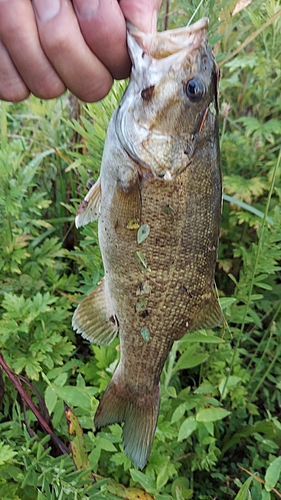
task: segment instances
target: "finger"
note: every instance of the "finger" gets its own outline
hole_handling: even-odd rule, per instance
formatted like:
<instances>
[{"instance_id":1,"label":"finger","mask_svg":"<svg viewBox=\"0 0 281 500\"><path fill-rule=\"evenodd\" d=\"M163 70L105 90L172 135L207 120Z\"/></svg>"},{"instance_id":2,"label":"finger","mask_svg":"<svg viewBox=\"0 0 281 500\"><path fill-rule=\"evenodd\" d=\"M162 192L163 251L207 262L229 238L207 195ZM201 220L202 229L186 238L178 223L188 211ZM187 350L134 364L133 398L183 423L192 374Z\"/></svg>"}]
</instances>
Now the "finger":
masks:
<instances>
[{"instance_id":1,"label":"finger","mask_svg":"<svg viewBox=\"0 0 281 500\"><path fill-rule=\"evenodd\" d=\"M0 66L1 70L0 79L0 99L8 101L18 102L28 97L29 93L29 90L24 83L13 63L4 45L0 39Z\"/></svg>"},{"instance_id":2,"label":"finger","mask_svg":"<svg viewBox=\"0 0 281 500\"><path fill-rule=\"evenodd\" d=\"M162 4L162 0L120 0L120 7L126 19L140 30L144 32L156 32L157 12Z\"/></svg>"},{"instance_id":3,"label":"finger","mask_svg":"<svg viewBox=\"0 0 281 500\"><path fill-rule=\"evenodd\" d=\"M96 56L92 52L85 41L81 32L75 13L69 0L32 0L36 14L39 35L42 47L49 60L56 70L62 80L71 91L82 100L90 102L102 99L110 90L112 83L112 77L110 73Z\"/></svg>"},{"instance_id":4,"label":"finger","mask_svg":"<svg viewBox=\"0 0 281 500\"><path fill-rule=\"evenodd\" d=\"M34 14L30 0L0 0L0 38L4 44L14 65L26 86L32 93L39 97L46 98L56 97L64 92L65 86L53 68L42 50L39 39ZM15 72L12 73L10 79L15 78ZM9 70L6 59L6 71L10 71ZM5 78L9 78L8 74Z\"/></svg>"},{"instance_id":5,"label":"finger","mask_svg":"<svg viewBox=\"0 0 281 500\"><path fill-rule=\"evenodd\" d=\"M130 68L130 62L126 46L126 29L125 20L117 1L107 0L94 1L92 0L75 0L73 3L82 33L88 45L95 54L109 70L115 79L119 79L129 76Z\"/></svg>"}]
</instances>

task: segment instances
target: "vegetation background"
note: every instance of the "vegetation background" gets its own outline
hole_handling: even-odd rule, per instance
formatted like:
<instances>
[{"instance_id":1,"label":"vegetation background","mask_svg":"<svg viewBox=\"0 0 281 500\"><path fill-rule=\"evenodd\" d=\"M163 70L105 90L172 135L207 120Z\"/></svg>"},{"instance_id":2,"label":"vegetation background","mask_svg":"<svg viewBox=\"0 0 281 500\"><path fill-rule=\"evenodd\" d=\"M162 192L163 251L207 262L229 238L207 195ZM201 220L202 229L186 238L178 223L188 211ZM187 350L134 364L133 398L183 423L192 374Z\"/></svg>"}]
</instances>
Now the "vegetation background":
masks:
<instances>
[{"instance_id":1,"label":"vegetation background","mask_svg":"<svg viewBox=\"0 0 281 500\"><path fill-rule=\"evenodd\" d=\"M237 0L205 0L197 11L194 20L206 14L210 19L209 41L214 50L222 72L220 87L220 117L222 165L225 196L217 272L217 287L226 321L222 329L188 335L174 344L161 378L161 407L155 439L149 463L142 473L134 468L121 450L121 426L113 425L94 436L93 418L98 402L118 362L118 340L106 348L92 346L73 333L70 323L74 308L84 295L94 288L103 274L95 224L76 232L73 222L77 206L85 194L88 177L97 178L109 116L119 101L125 86L124 82L116 82L108 98L96 104L84 105L68 93L58 100L42 101L32 97L20 104L0 103L1 144L0 157L0 350L0 430L0 499L5 500L143 499L168 500L246 499L267 500L281 498L281 425L280 421L281 385L281 222L280 211L281 189L281 5L279 0L255 0L238 12ZM159 29L185 25L194 12L199 1L165 0L159 19Z\"/></svg>"}]
</instances>

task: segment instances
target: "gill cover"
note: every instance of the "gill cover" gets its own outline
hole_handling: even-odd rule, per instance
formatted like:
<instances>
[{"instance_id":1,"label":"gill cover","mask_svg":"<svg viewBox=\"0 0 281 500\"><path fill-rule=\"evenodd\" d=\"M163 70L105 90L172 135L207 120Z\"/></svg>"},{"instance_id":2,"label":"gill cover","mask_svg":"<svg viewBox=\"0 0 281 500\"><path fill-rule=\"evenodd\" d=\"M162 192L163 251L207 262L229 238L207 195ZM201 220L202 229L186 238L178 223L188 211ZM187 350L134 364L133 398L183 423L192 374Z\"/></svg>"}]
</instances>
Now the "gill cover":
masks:
<instances>
[{"instance_id":1,"label":"gill cover","mask_svg":"<svg viewBox=\"0 0 281 500\"><path fill-rule=\"evenodd\" d=\"M206 33L208 25L208 18L203 18L192 26L159 33L143 33L128 23L127 41L129 53L133 64L129 85L120 104L116 118L116 129L117 135L123 147L131 157L143 167L150 170L154 177L168 181L172 180L192 162L193 146L193 132L191 122L187 122L184 116L188 114L187 106L193 106L195 113L201 110L199 99L194 103L187 99L184 86L187 79L193 77L200 78L201 64L201 56L206 54L208 70L201 80L203 89L207 92L212 70L213 57L207 45Z\"/></svg>"}]
</instances>

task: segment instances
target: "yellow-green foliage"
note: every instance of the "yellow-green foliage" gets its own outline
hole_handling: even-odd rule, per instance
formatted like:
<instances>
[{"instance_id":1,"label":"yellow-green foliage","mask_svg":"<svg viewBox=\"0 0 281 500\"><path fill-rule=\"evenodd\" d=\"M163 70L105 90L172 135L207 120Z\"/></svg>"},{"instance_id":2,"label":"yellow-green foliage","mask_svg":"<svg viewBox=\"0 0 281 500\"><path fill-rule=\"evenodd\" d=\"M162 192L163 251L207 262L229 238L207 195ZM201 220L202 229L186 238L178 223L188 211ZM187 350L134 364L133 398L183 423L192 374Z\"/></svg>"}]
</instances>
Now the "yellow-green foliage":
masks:
<instances>
[{"instance_id":1,"label":"yellow-green foliage","mask_svg":"<svg viewBox=\"0 0 281 500\"><path fill-rule=\"evenodd\" d=\"M74 227L74 214L85 193L89 177L97 178L109 117L121 98L126 83L116 83L108 97L100 103L83 105L69 95L47 102L32 97L20 104L0 103L1 142L0 159L0 352L12 371L26 379L15 379L33 401L59 441L51 440L27 406L19 402L16 389L7 374L0 378L0 498L7 500L141 499L170 500L250 499L269 500L281 495L280 470L281 425L279 421L281 400L280 336L281 332L281 154L281 96L281 5L278 0L256 1L232 16L236 1L210 0L201 3L195 19L205 15L210 17L209 39L221 68L220 99L221 161L224 178L225 194L217 272L217 287L226 321L223 328L191 334L174 344L161 377L161 409L151 456L143 473L134 469L121 448L121 426L113 425L94 435L93 418L99 400L117 365L119 354L118 339L107 348L91 346L72 331L71 320L74 308L82 296L94 288L103 274L95 222L77 233ZM171 0L164 2L158 28L179 26L187 23L200 1ZM71 441L73 455L60 453ZM64 402L68 405L69 429L64 412ZM168 4L169 16L164 15Z\"/></svg>"}]
</instances>

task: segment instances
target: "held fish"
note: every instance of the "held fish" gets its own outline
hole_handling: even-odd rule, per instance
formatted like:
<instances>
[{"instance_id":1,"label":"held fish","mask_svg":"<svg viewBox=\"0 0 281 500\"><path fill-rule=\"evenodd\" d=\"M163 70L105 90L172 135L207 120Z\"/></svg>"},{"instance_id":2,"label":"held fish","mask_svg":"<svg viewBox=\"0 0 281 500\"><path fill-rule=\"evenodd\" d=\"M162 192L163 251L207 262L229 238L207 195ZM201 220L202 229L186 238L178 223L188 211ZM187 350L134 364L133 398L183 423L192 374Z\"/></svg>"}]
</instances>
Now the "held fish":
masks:
<instances>
[{"instance_id":1,"label":"held fish","mask_svg":"<svg viewBox=\"0 0 281 500\"><path fill-rule=\"evenodd\" d=\"M152 446L158 415L160 398L159 381L163 366L173 343L187 332L213 327L220 323L222 315L214 289L214 278L221 214L221 176L219 162L217 85L219 73L206 37L208 20L204 18L191 26L155 34L144 34L129 25L127 39L132 65L130 81L119 106L111 118L105 143L100 176L79 207L76 222L77 228L98 218L99 241L104 267L104 278L97 288L79 304L73 318L73 327L85 338L99 345L108 345L120 331L120 362L99 404L94 421L96 429L115 423L123 423L123 449L135 466L141 469L146 465Z\"/></svg>"}]
</instances>

